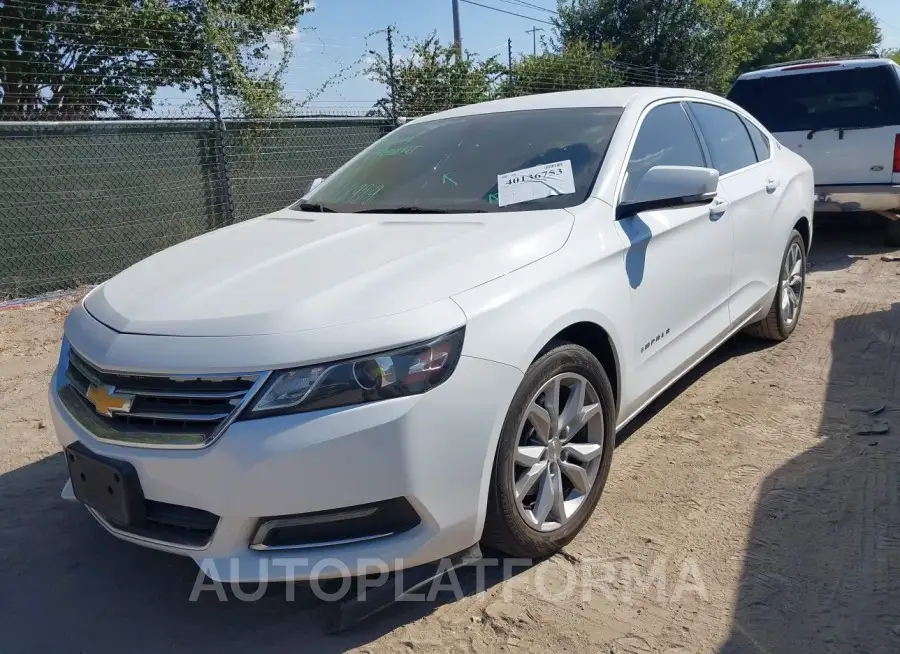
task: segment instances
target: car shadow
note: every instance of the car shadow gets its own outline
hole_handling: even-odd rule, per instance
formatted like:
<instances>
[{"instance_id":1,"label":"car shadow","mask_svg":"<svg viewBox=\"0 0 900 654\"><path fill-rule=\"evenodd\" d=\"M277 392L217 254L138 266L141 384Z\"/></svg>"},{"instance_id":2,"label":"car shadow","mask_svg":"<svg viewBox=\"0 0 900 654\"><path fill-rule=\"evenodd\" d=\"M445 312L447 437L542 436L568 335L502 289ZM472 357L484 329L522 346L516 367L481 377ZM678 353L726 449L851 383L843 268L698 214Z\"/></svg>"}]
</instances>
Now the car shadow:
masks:
<instances>
[{"instance_id":1,"label":"car shadow","mask_svg":"<svg viewBox=\"0 0 900 654\"><path fill-rule=\"evenodd\" d=\"M819 214L815 218L812 250L809 263L811 271L836 271L848 268L856 261L865 257L895 252L896 249L884 246L884 218L873 214Z\"/></svg>"},{"instance_id":2,"label":"car shadow","mask_svg":"<svg viewBox=\"0 0 900 654\"><path fill-rule=\"evenodd\" d=\"M652 235L650 228L638 214L620 219L619 225L629 240L630 245L626 252L625 259L626 274L632 289L639 288L643 280L646 263L646 254Z\"/></svg>"},{"instance_id":3,"label":"car shadow","mask_svg":"<svg viewBox=\"0 0 900 654\"><path fill-rule=\"evenodd\" d=\"M889 310L845 317L835 321L827 394L819 427L820 443L784 464L762 482L746 553L730 635L720 654L775 652L900 652L900 350L900 303Z\"/></svg>"},{"instance_id":4,"label":"car shadow","mask_svg":"<svg viewBox=\"0 0 900 654\"><path fill-rule=\"evenodd\" d=\"M771 342L755 338L739 333L727 341L658 397L637 416L617 433L615 444L620 445L653 419L660 412L686 390L708 373L729 360L756 352L772 346Z\"/></svg>"},{"instance_id":5,"label":"car shadow","mask_svg":"<svg viewBox=\"0 0 900 654\"><path fill-rule=\"evenodd\" d=\"M56 454L0 476L0 630L0 650L4 654L40 652L140 653L177 652L256 653L295 651L338 652L368 644L395 629L427 615L447 603L479 592L526 570L522 567L489 566L477 573L473 567L457 571L457 590L447 582L431 601L403 601L339 634L328 634L338 603L324 601L309 584L270 584L257 600L248 601L260 587L255 585L223 586L224 602L191 559L137 547L113 538L80 507L61 500L60 491L67 475L62 454ZM322 592L335 594L334 584L322 585ZM190 599L196 583L206 588ZM425 598L430 588L417 593Z\"/></svg>"}]
</instances>

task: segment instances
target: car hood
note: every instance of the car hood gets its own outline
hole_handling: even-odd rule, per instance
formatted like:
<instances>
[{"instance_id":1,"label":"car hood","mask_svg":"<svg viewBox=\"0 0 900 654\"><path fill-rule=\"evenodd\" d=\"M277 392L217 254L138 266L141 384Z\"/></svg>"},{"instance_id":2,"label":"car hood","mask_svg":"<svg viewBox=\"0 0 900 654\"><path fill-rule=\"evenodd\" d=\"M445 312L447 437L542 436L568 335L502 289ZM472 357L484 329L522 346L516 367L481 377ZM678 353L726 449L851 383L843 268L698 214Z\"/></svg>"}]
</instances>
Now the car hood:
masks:
<instances>
[{"instance_id":1,"label":"car hood","mask_svg":"<svg viewBox=\"0 0 900 654\"><path fill-rule=\"evenodd\" d=\"M364 321L409 311L446 298L516 270L558 250L568 238L574 216L565 210L439 215L344 214L299 212L288 209L196 237L160 252L132 266L93 290L85 300L85 308L97 319L118 332L180 336L237 336L295 332Z\"/></svg>"}]
</instances>

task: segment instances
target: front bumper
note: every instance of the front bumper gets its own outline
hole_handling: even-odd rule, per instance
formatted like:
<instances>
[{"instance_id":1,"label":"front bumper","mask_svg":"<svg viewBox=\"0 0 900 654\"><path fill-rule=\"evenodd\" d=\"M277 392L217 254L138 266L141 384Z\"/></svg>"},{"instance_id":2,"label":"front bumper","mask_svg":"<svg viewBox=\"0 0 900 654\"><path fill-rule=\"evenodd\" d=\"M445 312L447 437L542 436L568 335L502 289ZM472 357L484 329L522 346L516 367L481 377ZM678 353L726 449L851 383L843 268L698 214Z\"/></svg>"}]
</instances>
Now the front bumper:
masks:
<instances>
[{"instance_id":1,"label":"front bumper","mask_svg":"<svg viewBox=\"0 0 900 654\"><path fill-rule=\"evenodd\" d=\"M194 450L143 449L99 441L73 419L52 389L49 403L59 441L65 447L77 441L96 454L129 462L136 468L146 500L200 509L220 517L208 545L191 547L136 535L117 529L93 511L94 515L113 535L136 544L192 557L211 579L224 582L301 580L363 574L367 572L406 568L433 561L468 548L480 540L494 450L505 415L523 373L509 366L464 356L447 382L423 395L306 414L235 422L211 447ZM387 500L405 497L422 521L413 529L391 536L361 542L282 550L255 550L249 547L261 518L331 510ZM69 482L62 495L74 500Z\"/></svg>"},{"instance_id":2,"label":"front bumper","mask_svg":"<svg viewBox=\"0 0 900 654\"><path fill-rule=\"evenodd\" d=\"M900 211L900 185L854 185L816 186L815 191L816 196L815 211L828 213L843 212L891 212Z\"/></svg>"}]
</instances>

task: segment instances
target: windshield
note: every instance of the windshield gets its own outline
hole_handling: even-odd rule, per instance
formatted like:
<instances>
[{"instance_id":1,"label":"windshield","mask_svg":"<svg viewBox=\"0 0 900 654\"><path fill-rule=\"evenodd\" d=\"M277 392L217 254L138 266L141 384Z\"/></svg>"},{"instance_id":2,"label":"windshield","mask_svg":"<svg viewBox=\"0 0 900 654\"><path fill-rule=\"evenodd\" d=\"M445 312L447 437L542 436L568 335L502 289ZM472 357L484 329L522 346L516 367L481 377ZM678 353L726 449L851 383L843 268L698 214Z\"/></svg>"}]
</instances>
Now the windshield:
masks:
<instances>
[{"instance_id":1,"label":"windshield","mask_svg":"<svg viewBox=\"0 0 900 654\"><path fill-rule=\"evenodd\" d=\"M516 211L571 207L586 201L597 175L622 108L560 108L502 112L441 119L406 125L396 130L362 152L303 199L293 209L348 212L388 212L392 210L419 212L469 212Z\"/></svg>"},{"instance_id":2,"label":"windshield","mask_svg":"<svg viewBox=\"0 0 900 654\"><path fill-rule=\"evenodd\" d=\"M867 66L806 73L737 80L727 97L751 113L771 132L780 132L836 128L871 127L900 124L900 80L890 66Z\"/></svg>"}]
</instances>

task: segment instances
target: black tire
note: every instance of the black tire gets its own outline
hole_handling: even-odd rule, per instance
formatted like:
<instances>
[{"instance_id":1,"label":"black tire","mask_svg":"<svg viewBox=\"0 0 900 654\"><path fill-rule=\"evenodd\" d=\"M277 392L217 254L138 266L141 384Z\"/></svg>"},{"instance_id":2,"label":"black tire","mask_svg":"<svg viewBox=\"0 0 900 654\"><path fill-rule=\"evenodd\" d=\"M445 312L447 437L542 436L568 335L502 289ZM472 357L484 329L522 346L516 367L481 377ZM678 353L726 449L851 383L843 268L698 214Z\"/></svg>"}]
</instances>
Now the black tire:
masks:
<instances>
[{"instance_id":1,"label":"black tire","mask_svg":"<svg viewBox=\"0 0 900 654\"><path fill-rule=\"evenodd\" d=\"M887 220L885 225L884 238L884 242L887 247L900 247L900 219L896 220Z\"/></svg>"},{"instance_id":2,"label":"black tire","mask_svg":"<svg viewBox=\"0 0 900 654\"><path fill-rule=\"evenodd\" d=\"M509 556L539 559L557 552L574 538L594 511L608 476L615 444L615 430L616 416L614 395L606 372L596 358L585 348L570 343L554 342L528 369L514 397L503 426L493 466L482 544ZM580 374L593 386L601 405L603 442L600 462L594 483L575 514L554 531L542 532L531 526L520 514L514 492L513 460L520 440L519 425L527 408L546 382L556 376L566 372Z\"/></svg>"},{"instance_id":3,"label":"black tire","mask_svg":"<svg viewBox=\"0 0 900 654\"><path fill-rule=\"evenodd\" d=\"M748 326L745 330L749 335L759 338L778 342L786 340L794 330L799 322L802 312L805 289L807 264L805 244L802 237L798 231L793 230L784 251L779 270L778 286L769 311L765 319ZM793 321L788 321L789 316L782 315L782 311L780 303L780 290L785 278L785 262L789 252L794 244L799 244L802 262L799 301L799 308Z\"/></svg>"}]
</instances>

